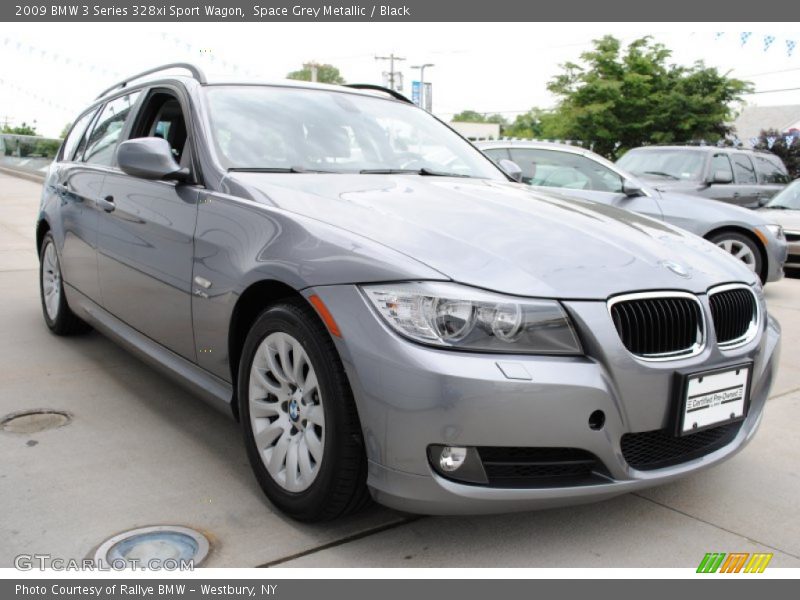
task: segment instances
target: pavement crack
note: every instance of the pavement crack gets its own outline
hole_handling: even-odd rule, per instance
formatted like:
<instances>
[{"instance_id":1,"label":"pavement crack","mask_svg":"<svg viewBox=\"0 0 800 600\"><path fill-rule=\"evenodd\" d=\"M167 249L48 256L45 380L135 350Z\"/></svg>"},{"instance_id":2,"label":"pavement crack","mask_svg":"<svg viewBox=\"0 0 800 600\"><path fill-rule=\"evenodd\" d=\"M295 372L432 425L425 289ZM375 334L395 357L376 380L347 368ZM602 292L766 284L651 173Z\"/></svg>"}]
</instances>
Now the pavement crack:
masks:
<instances>
[{"instance_id":1,"label":"pavement crack","mask_svg":"<svg viewBox=\"0 0 800 600\"><path fill-rule=\"evenodd\" d=\"M732 530L714 523L681 510L664 503L642 495L638 493L632 493L632 495L666 509L696 521L710 526L714 528L746 539L753 543L757 544L796 559L800 560L800 556L794 553L761 541L751 537L743 533Z\"/></svg>"},{"instance_id":2,"label":"pavement crack","mask_svg":"<svg viewBox=\"0 0 800 600\"><path fill-rule=\"evenodd\" d=\"M273 560L257 566L256 568L269 568L326 550L356 541L418 521L426 517L423 515L413 515L398 521L375 527L338 539L322 545L287 556Z\"/></svg>"}]
</instances>

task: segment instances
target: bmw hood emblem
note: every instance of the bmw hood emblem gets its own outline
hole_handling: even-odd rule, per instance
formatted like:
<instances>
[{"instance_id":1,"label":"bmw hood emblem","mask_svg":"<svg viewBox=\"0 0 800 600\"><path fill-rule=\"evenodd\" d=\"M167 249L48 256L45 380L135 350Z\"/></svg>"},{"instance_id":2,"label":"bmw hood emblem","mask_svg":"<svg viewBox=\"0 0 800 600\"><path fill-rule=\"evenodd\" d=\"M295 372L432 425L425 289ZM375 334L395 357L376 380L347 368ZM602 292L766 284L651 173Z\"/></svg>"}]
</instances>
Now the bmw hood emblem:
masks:
<instances>
[{"instance_id":1,"label":"bmw hood emblem","mask_svg":"<svg viewBox=\"0 0 800 600\"><path fill-rule=\"evenodd\" d=\"M686 279L691 277L690 269L688 267L673 261L661 261L660 264L675 274Z\"/></svg>"}]
</instances>

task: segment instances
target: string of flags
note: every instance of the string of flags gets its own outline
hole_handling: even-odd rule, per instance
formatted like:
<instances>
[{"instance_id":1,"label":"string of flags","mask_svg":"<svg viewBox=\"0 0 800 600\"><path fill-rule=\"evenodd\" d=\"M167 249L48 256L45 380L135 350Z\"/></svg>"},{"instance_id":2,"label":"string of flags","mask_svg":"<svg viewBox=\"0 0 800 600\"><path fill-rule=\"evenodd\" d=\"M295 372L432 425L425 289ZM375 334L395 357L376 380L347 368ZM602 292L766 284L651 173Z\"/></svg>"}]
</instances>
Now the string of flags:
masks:
<instances>
[{"instance_id":1,"label":"string of flags","mask_svg":"<svg viewBox=\"0 0 800 600\"><path fill-rule=\"evenodd\" d=\"M117 70L112 69L73 57L68 54L65 54L44 48L6 36L2 38L2 48L14 51L20 54L43 60L47 60L56 64L60 64L92 72L96 72L101 75L120 78L124 75Z\"/></svg>"},{"instance_id":2,"label":"string of flags","mask_svg":"<svg viewBox=\"0 0 800 600\"><path fill-rule=\"evenodd\" d=\"M736 41L742 49L749 44L752 45L751 39L754 39L754 32L748 31L740 32L737 34L730 34L726 32L719 31L714 33L714 39L718 41L723 39L727 36L735 36ZM761 50L766 53L770 51L779 39L778 36L770 34L764 34L759 37L761 44ZM797 48L798 39L792 38L783 38L783 47L787 57L792 57Z\"/></svg>"},{"instance_id":3,"label":"string of flags","mask_svg":"<svg viewBox=\"0 0 800 600\"><path fill-rule=\"evenodd\" d=\"M162 42L168 45L172 45L191 56L198 56L209 61L211 64L219 66L226 70L249 77L259 78L260 74L242 66L237 62L230 61L216 54L204 46L199 46L179 37L163 31L160 35Z\"/></svg>"},{"instance_id":4,"label":"string of flags","mask_svg":"<svg viewBox=\"0 0 800 600\"><path fill-rule=\"evenodd\" d=\"M24 87L6 79L0 78L0 86L8 88L31 98L45 105L62 111L71 115L75 113L76 110L54 101L50 98Z\"/></svg>"}]
</instances>

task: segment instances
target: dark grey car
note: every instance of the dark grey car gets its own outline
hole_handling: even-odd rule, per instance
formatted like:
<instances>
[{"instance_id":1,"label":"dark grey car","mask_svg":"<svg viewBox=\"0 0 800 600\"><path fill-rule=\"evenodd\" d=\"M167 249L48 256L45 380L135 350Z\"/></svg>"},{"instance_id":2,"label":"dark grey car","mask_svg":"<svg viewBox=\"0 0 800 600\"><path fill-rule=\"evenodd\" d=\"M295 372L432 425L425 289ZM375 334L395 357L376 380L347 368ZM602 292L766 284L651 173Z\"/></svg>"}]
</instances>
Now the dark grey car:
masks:
<instances>
[{"instance_id":1,"label":"dark grey car","mask_svg":"<svg viewBox=\"0 0 800 600\"><path fill-rule=\"evenodd\" d=\"M540 194L511 180L486 157L434 117L393 92L290 82L276 84L210 83L190 65L191 75L126 81L106 92L78 118L46 178L37 225L43 316L56 334L76 333L90 325L156 365L241 423L245 446L256 477L273 504L299 520L332 518L358 509L371 497L391 507L422 513L475 513L520 510L591 501L666 482L731 457L755 435L777 366L780 329L767 312L760 283L752 271L715 246L662 222L599 203Z\"/></svg>"},{"instance_id":2,"label":"dark grey car","mask_svg":"<svg viewBox=\"0 0 800 600\"><path fill-rule=\"evenodd\" d=\"M769 152L727 147L705 146L649 146L629 150L616 162L620 167L648 182L659 190L691 194L748 208L759 208L791 181L787 171L779 157Z\"/></svg>"}]
</instances>

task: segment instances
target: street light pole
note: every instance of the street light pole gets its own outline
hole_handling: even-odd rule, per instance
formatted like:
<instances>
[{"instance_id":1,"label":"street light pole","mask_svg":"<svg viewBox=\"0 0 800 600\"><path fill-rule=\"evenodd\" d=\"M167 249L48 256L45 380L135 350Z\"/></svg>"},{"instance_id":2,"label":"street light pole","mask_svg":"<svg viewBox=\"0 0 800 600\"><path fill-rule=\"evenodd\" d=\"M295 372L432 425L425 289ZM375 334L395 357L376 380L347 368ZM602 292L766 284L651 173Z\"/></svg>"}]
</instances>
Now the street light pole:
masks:
<instances>
[{"instance_id":1,"label":"street light pole","mask_svg":"<svg viewBox=\"0 0 800 600\"><path fill-rule=\"evenodd\" d=\"M395 76L394 61L402 61L407 60L403 57L395 56L392 52L389 56L375 56L375 60L390 60L389 83L389 88L395 91Z\"/></svg>"},{"instance_id":2,"label":"street light pole","mask_svg":"<svg viewBox=\"0 0 800 600\"><path fill-rule=\"evenodd\" d=\"M420 69L420 102L422 107L426 109L426 92L424 76L425 70L428 67L434 67L435 65L431 63L424 63L426 64L410 66L413 69Z\"/></svg>"}]
</instances>

